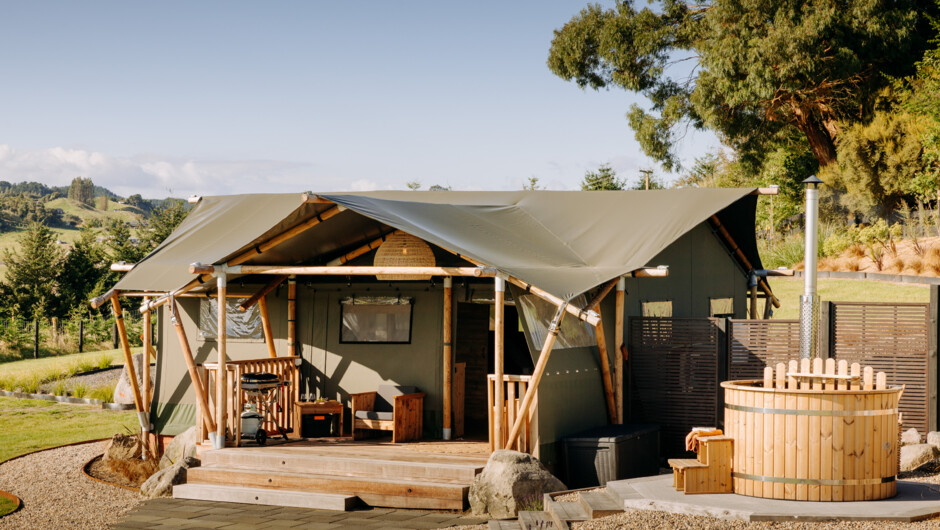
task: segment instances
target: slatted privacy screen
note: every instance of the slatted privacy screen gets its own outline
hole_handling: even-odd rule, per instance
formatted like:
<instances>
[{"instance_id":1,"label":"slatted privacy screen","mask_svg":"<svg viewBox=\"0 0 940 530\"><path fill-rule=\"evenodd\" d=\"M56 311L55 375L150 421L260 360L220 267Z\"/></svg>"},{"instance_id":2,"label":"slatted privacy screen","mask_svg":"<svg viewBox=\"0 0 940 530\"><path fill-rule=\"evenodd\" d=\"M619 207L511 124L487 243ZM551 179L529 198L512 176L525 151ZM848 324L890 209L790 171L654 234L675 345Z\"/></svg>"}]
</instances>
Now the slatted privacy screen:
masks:
<instances>
[{"instance_id":1,"label":"slatted privacy screen","mask_svg":"<svg viewBox=\"0 0 940 530\"><path fill-rule=\"evenodd\" d=\"M905 428L913 427L924 433L928 428L928 396L929 304L833 302L831 319L832 357L871 366L876 371L886 371L889 385L906 385L900 404Z\"/></svg>"},{"instance_id":2,"label":"slatted privacy screen","mask_svg":"<svg viewBox=\"0 0 940 530\"><path fill-rule=\"evenodd\" d=\"M629 321L630 341L630 422L635 423L648 423L661 425L661 456L680 455L684 453L684 438L691 428L701 426L713 426L717 424L718 368L720 347L718 321L713 318L675 318L631 317Z\"/></svg>"},{"instance_id":3,"label":"slatted privacy screen","mask_svg":"<svg viewBox=\"0 0 940 530\"><path fill-rule=\"evenodd\" d=\"M731 319L728 326L728 380L762 379L765 366L775 366L778 362L786 363L790 360L799 358L800 329L798 320L747 320Z\"/></svg>"}]
</instances>

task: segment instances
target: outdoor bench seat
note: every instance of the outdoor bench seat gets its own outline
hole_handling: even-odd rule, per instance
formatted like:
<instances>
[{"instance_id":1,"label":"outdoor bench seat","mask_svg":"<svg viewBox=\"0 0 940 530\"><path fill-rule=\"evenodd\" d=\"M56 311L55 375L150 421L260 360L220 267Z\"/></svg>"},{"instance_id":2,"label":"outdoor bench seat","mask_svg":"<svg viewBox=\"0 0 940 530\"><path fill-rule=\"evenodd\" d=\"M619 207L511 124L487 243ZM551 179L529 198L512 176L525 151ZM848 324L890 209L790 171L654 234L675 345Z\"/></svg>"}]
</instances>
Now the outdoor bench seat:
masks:
<instances>
[{"instance_id":1,"label":"outdoor bench seat","mask_svg":"<svg viewBox=\"0 0 940 530\"><path fill-rule=\"evenodd\" d=\"M398 443L418 440L422 437L423 427L423 401L425 394L420 392L413 386L380 385L377 391L351 394L352 408L352 435L354 439L361 438L366 430L392 431L392 443Z\"/></svg>"}]
</instances>

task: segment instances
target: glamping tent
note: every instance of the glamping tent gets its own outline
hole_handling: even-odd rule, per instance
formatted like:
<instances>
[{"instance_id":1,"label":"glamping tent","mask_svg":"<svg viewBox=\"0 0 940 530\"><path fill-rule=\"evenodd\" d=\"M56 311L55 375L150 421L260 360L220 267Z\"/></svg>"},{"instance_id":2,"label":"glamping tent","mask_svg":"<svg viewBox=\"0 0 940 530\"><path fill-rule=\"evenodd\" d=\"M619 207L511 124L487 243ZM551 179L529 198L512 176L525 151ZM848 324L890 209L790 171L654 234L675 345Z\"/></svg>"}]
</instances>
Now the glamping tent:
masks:
<instances>
[{"instance_id":1,"label":"glamping tent","mask_svg":"<svg viewBox=\"0 0 940 530\"><path fill-rule=\"evenodd\" d=\"M200 198L186 220L156 249L135 266L98 302L111 301L119 311L118 295L144 297L142 313L159 312L154 338L158 373L151 390L145 382L139 406L158 434L174 435L195 424L223 435L238 415L237 381L217 375L233 368L258 370L282 358L299 367L284 402L288 410L297 398L315 396L341 401L349 418L352 394L375 390L381 384L413 385L424 393L423 435L432 438L487 432L493 447L511 446L529 450L551 465L556 440L580 430L623 420L623 320L629 316L745 316L750 272L761 267L753 231L757 189L685 189L655 191L593 192L533 191L503 192L396 192L234 195ZM760 288L773 301L768 285L760 280Z\"/></svg>"}]
</instances>

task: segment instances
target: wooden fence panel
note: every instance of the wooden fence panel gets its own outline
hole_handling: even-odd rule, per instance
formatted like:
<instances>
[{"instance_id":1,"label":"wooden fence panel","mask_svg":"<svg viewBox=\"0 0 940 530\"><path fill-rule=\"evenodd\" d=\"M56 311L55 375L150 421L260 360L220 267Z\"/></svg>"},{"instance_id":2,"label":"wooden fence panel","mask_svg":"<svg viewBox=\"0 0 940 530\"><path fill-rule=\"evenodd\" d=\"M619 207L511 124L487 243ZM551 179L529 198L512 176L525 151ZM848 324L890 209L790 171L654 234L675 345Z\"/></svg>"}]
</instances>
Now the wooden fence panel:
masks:
<instances>
[{"instance_id":1,"label":"wooden fence panel","mask_svg":"<svg viewBox=\"0 0 940 530\"><path fill-rule=\"evenodd\" d=\"M630 423L644 423L659 424L661 428L661 457L685 454L684 439L691 428L699 426L715 426L717 422L718 377L720 340L716 318L667 318L631 317L629 321L630 339L629 359L630 379Z\"/></svg>"},{"instance_id":2,"label":"wooden fence panel","mask_svg":"<svg viewBox=\"0 0 940 530\"><path fill-rule=\"evenodd\" d=\"M728 330L728 380L762 379L765 367L787 362L799 356L800 329L798 320L748 320L730 319Z\"/></svg>"},{"instance_id":3,"label":"wooden fence panel","mask_svg":"<svg viewBox=\"0 0 940 530\"><path fill-rule=\"evenodd\" d=\"M913 427L924 433L928 428L928 397L929 305L913 303L882 303L832 302L832 355L835 359L869 365L876 371L886 371L889 385L906 385L899 408L902 413L905 428Z\"/></svg>"}]
</instances>

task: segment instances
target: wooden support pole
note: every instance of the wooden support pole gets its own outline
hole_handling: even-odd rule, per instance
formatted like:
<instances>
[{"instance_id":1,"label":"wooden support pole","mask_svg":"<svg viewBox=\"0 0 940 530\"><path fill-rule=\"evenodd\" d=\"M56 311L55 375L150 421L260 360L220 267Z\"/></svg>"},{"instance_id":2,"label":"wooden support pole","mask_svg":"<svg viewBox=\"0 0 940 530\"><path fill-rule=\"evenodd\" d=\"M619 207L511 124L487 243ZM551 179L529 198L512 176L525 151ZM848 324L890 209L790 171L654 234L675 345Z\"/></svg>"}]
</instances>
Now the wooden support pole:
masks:
<instances>
[{"instance_id":1,"label":"wooden support pole","mask_svg":"<svg viewBox=\"0 0 940 530\"><path fill-rule=\"evenodd\" d=\"M713 227L716 229L731 251L740 261L746 271L751 271L755 269L733 239L730 234L720 222L716 215L712 215L709 220ZM769 286L763 278L758 278L758 285L772 301L774 307L779 308L781 303L773 294Z\"/></svg>"},{"instance_id":2,"label":"wooden support pole","mask_svg":"<svg viewBox=\"0 0 940 530\"><path fill-rule=\"evenodd\" d=\"M266 298L263 297L258 300L258 304L265 341L270 358L276 358L277 356L267 305Z\"/></svg>"},{"instance_id":3,"label":"wooden support pole","mask_svg":"<svg viewBox=\"0 0 940 530\"><path fill-rule=\"evenodd\" d=\"M443 302L443 377L443 440L450 440L452 432L452 394L453 372L452 341L452 278L446 276L443 281L444 285Z\"/></svg>"},{"instance_id":4,"label":"wooden support pole","mask_svg":"<svg viewBox=\"0 0 940 530\"><path fill-rule=\"evenodd\" d=\"M602 379L607 407L608 419L609 423L616 423L616 406L614 398L614 394L608 354L605 333L604 335L603 320L600 318L595 328L600 358L600 364L602 375ZM600 308L598 305L595 310L600 314Z\"/></svg>"},{"instance_id":5,"label":"wooden support pole","mask_svg":"<svg viewBox=\"0 0 940 530\"><path fill-rule=\"evenodd\" d=\"M127 272L131 270L135 265L134 263L128 263L121 261L123 262L118 262L110 264L110 270L117 272Z\"/></svg>"},{"instance_id":6,"label":"wooden support pole","mask_svg":"<svg viewBox=\"0 0 940 530\"><path fill-rule=\"evenodd\" d=\"M497 276L494 280L495 301L494 310L494 373L495 377L494 398L495 411L494 420L494 444L496 448L503 447L505 438L503 430L504 406L504 339L505 291L506 283L503 278Z\"/></svg>"},{"instance_id":7,"label":"wooden support pole","mask_svg":"<svg viewBox=\"0 0 940 530\"><path fill-rule=\"evenodd\" d=\"M622 424L624 420L623 395L623 381L624 357L618 353L623 349L624 339L624 328L625 280L621 277L618 281L615 293L615 353L614 371L615 383L614 385L615 395L617 424Z\"/></svg>"},{"instance_id":8,"label":"wooden support pole","mask_svg":"<svg viewBox=\"0 0 940 530\"><path fill-rule=\"evenodd\" d=\"M558 335L561 322L566 312L566 303L559 304L555 315L549 327L547 336L544 343L516 418L504 447L508 449L512 448L520 435L523 425L530 416L530 408L549 359L551 351Z\"/></svg>"},{"instance_id":9,"label":"wooden support pole","mask_svg":"<svg viewBox=\"0 0 940 530\"><path fill-rule=\"evenodd\" d=\"M352 251L332 260L325 265L328 266L337 266L344 265L350 261L377 248L390 237L401 232L400 230L395 230L376 239Z\"/></svg>"},{"instance_id":10,"label":"wooden support pole","mask_svg":"<svg viewBox=\"0 0 940 530\"><path fill-rule=\"evenodd\" d=\"M292 276L288 280L288 325L287 329L288 351L288 356L296 356L296 278Z\"/></svg>"},{"instance_id":11,"label":"wooden support pole","mask_svg":"<svg viewBox=\"0 0 940 530\"><path fill-rule=\"evenodd\" d=\"M170 315L170 319L177 333L183 355L196 396L197 405L200 409L201 414L205 428L207 433L216 431L216 425L213 419L214 415L211 410L208 403L207 390L203 387L193 355L182 323L180 319L175 299L171 298L168 304Z\"/></svg>"},{"instance_id":12,"label":"wooden support pole","mask_svg":"<svg viewBox=\"0 0 940 530\"><path fill-rule=\"evenodd\" d=\"M750 319L759 319L758 313L757 290L757 286L756 285L749 287L750 307Z\"/></svg>"},{"instance_id":13,"label":"wooden support pole","mask_svg":"<svg viewBox=\"0 0 940 530\"><path fill-rule=\"evenodd\" d=\"M234 274L293 275L351 276L367 276L393 274L444 276L491 277L496 276L497 270L478 267L419 267L367 266L294 266L272 265L244 265L227 268L227 271ZM204 273L215 270L214 266L195 263L189 266L189 272L194 273Z\"/></svg>"},{"instance_id":14,"label":"wooden support pole","mask_svg":"<svg viewBox=\"0 0 940 530\"><path fill-rule=\"evenodd\" d=\"M167 303L171 297L176 297L181 296L195 288L212 279L212 274L204 274L197 277L179 289L172 291L146 303L142 304L139 310L142 313L152 310ZM95 307L93 299L91 307Z\"/></svg>"},{"instance_id":15,"label":"wooden support pole","mask_svg":"<svg viewBox=\"0 0 940 530\"><path fill-rule=\"evenodd\" d=\"M136 410L139 412L145 412L135 368L123 318L122 310L118 298L119 291L114 291L112 295L111 301L114 313L120 342L123 352L129 377L133 391Z\"/></svg>"},{"instance_id":16,"label":"wooden support pole","mask_svg":"<svg viewBox=\"0 0 940 530\"><path fill-rule=\"evenodd\" d=\"M283 275L275 278L247 300L238 306L241 311L245 311L261 300L269 293L279 286L282 282L286 281L289 276Z\"/></svg>"},{"instance_id":17,"label":"wooden support pole","mask_svg":"<svg viewBox=\"0 0 940 530\"><path fill-rule=\"evenodd\" d=\"M143 347L142 364L143 398L145 406L145 412L150 412L151 389L150 364L150 353L152 346L152 332L151 319L152 315L150 311L143 313ZM150 301L146 297L145 302Z\"/></svg>"},{"instance_id":18,"label":"wooden support pole","mask_svg":"<svg viewBox=\"0 0 940 530\"><path fill-rule=\"evenodd\" d=\"M217 411L216 415L217 421L216 429L217 443L216 449L224 447L226 436L227 414L227 372L226 367L227 357L227 318L226 311L227 305L226 301L227 277L224 272L217 275L218 309L217 342L218 358L218 370L216 380L216 399Z\"/></svg>"}]
</instances>

